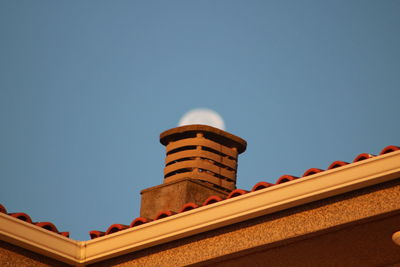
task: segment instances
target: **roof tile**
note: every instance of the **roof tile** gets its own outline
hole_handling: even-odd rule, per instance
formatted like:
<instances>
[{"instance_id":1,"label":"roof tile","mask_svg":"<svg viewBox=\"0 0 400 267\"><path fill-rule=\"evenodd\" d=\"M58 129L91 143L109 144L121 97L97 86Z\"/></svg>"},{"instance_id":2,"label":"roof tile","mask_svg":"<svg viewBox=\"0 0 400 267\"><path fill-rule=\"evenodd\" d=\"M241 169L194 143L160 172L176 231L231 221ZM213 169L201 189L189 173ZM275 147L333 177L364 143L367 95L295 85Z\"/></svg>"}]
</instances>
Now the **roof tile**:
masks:
<instances>
[{"instance_id":1,"label":"roof tile","mask_svg":"<svg viewBox=\"0 0 400 267\"><path fill-rule=\"evenodd\" d=\"M381 155L392 152L399 150L400 150L400 147L392 145L390 145L386 147L380 152L380 156Z\"/></svg>"},{"instance_id":2,"label":"roof tile","mask_svg":"<svg viewBox=\"0 0 400 267\"><path fill-rule=\"evenodd\" d=\"M6 213L7 215L7 211L5 207L1 204L0 205L0 212L2 213Z\"/></svg>"},{"instance_id":3,"label":"roof tile","mask_svg":"<svg viewBox=\"0 0 400 267\"><path fill-rule=\"evenodd\" d=\"M311 175L321 172L325 171L324 170L317 168L311 168L306 171L305 172L302 177L310 176Z\"/></svg>"},{"instance_id":4,"label":"roof tile","mask_svg":"<svg viewBox=\"0 0 400 267\"><path fill-rule=\"evenodd\" d=\"M296 179L300 178L295 176L289 175L283 175L277 180L276 184L280 184L295 180Z\"/></svg>"},{"instance_id":5,"label":"roof tile","mask_svg":"<svg viewBox=\"0 0 400 267\"><path fill-rule=\"evenodd\" d=\"M47 230L57 233L59 233L55 225L50 222L34 222L33 224Z\"/></svg>"},{"instance_id":6,"label":"roof tile","mask_svg":"<svg viewBox=\"0 0 400 267\"><path fill-rule=\"evenodd\" d=\"M227 199L232 198L243 195L249 192L249 191L241 189L237 189L233 190L228 196Z\"/></svg>"},{"instance_id":7,"label":"roof tile","mask_svg":"<svg viewBox=\"0 0 400 267\"><path fill-rule=\"evenodd\" d=\"M211 196L205 200L202 206L204 206L212 204L223 200L221 197L214 195L212 196Z\"/></svg>"},{"instance_id":8,"label":"roof tile","mask_svg":"<svg viewBox=\"0 0 400 267\"><path fill-rule=\"evenodd\" d=\"M179 213L191 210L199 207L198 206L198 205L194 203L187 203L184 205L183 206L179 212Z\"/></svg>"},{"instance_id":9,"label":"roof tile","mask_svg":"<svg viewBox=\"0 0 400 267\"><path fill-rule=\"evenodd\" d=\"M110 226L107 230L105 234L107 235L110 234L118 232L122 230L124 230L130 227L128 225L120 224L114 224Z\"/></svg>"},{"instance_id":10,"label":"roof tile","mask_svg":"<svg viewBox=\"0 0 400 267\"><path fill-rule=\"evenodd\" d=\"M106 232L94 230L89 232L92 239L117 232L131 227L135 227L152 221L152 219L142 217L138 217L132 221L130 225L118 224L114 224L109 227ZM29 215L21 212L17 213L8 213L5 207L0 204L0 212L6 214L37 226L54 232L69 238L69 232L58 232L56 226L50 222L34 222L33 224ZM276 185L268 182L261 181L254 185L251 191L252 192L270 187ZM299 177L288 175L282 175L276 182L277 185L299 179ZM208 205L225 200L218 196L214 195L209 197L204 201L203 206ZM241 189L235 189L228 195L227 199L246 194L251 192ZM173 215L177 213L169 210L167 211L160 211L154 220L158 220ZM375 155L365 153L361 153L354 159L353 163L375 157ZM179 213L198 208L198 205L192 202L184 204ZM391 145L384 148L379 155L385 154L400 150L400 147ZM334 161L329 165L328 170L351 164L343 161ZM302 177L309 176L324 171L324 170L316 168L310 168L304 173Z\"/></svg>"},{"instance_id":11,"label":"roof tile","mask_svg":"<svg viewBox=\"0 0 400 267\"><path fill-rule=\"evenodd\" d=\"M18 213L11 213L7 214L13 217L24 221L30 223L32 223L32 218L31 220L30 216L25 213L20 212Z\"/></svg>"},{"instance_id":12,"label":"roof tile","mask_svg":"<svg viewBox=\"0 0 400 267\"><path fill-rule=\"evenodd\" d=\"M266 188L267 188L274 185L274 184L263 181L261 181L254 185L251 191L253 192L259 190Z\"/></svg>"},{"instance_id":13,"label":"roof tile","mask_svg":"<svg viewBox=\"0 0 400 267\"><path fill-rule=\"evenodd\" d=\"M328 170L336 168L349 164L348 162L340 161L335 161L333 162L329 165Z\"/></svg>"},{"instance_id":14,"label":"roof tile","mask_svg":"<svg viewBox=\"0 0 400 267\"><path fill-rule=\"evenodd\" d=\"M135 219L131 222L130 227L133 227L141 225L151 221L153 220L147 218L141 217L139 217Z\"/></svg>"},{"instance_id":15,"label":"roof tile","mask_svg":"<svg viewBox=\"0 0 400 267\"><path fill-rule=\"evenodd\" d=\"M93 230L89 232L90 238L93 239L100 237L105 235L105 232L94 230Z\"/></svg>"},{"instance_id":16,"label":"roof tile","mask_svg":"<svg viewBox=\"0 0 400 267\"><path fill-rule=\"evenodd\" d=\"M159 212L155 219L156 220L162 219L173 215L177 213L169 210L166 211L163 211Z\"/></svg>"},{"instance_id":17,"label":"roof tile","mask_svg":"<svg viewBox=\"0 0 400 267\"><path fill-rule=\"evenodd\" d=\"M368 159L373 157L376 155L366 153L362 153L358 155L353 161L353 163Z\"/></svg>"}]
</instances>

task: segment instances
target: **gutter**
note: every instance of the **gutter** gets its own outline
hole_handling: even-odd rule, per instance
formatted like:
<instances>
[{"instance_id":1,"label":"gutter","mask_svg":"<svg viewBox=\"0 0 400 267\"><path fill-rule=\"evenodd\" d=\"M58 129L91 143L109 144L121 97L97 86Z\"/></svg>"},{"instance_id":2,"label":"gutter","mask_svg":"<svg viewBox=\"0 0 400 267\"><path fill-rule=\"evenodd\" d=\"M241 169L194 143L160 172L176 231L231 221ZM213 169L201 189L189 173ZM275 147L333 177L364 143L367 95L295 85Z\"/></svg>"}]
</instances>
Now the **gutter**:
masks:
<instances>
[{"instance_id":1,"label":"gutter","mask_svg":"<svg viewBox=\"0 0 400 267\"><path fill-rule=\"evenodd\" d=\"M0 238L5 241L76 266L83 266L146 248L186 237L282 210L380 183L392 180L400 177L400 151L396 151L365 160L322 172L299 179L215 203L159 220L150 222L139 226L87 241L75 241L3 214L0 214ZM393 235L393 241L400 245L400 231Z\"/></svg>"},{"instance_id":2,"label":"gutter","mask_svg":"<svg viewBox=\"0 0 400 267\"><path fill-rule=\"evenodd\" d=\"M75 264L79 256L79 252L81 241L76 241L53 232L36 226L3 213L0 213L0 239L17 246L24 248L69 264Z\"/></svg>"}]
</instances>

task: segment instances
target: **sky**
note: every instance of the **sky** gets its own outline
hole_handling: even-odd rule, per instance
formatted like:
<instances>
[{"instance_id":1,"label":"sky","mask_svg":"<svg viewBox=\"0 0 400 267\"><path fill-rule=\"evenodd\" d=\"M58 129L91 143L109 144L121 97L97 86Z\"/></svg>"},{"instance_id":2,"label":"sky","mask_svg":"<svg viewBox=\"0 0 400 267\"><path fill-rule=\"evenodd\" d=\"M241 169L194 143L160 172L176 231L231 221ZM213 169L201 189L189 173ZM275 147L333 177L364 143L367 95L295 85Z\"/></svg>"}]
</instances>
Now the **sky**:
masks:
<instances>
[{"instance_id":1,"label":"sky","mask_svg":"<svg viewBox=\"0 0 400 267\"><path fill-rule=\"evenodd\" d=\"M351 161L362 152L377 154L387 145L400 145L400 1L340 1L101 1L0 1L0 202L11 212L26 212L35 221L51 221L61 231L70 231L72 239L89 240L89 230L105 230L113 223L128 224L140 214L140 190L163 183L165 147L159 143L159 133L176 126L182 115L194 108L207 108L217 111L224 120L227 131L248 140L248 150L240 155L237 187L249 190L259 181L275 182L282 174L301 176L310 167L325 169L335 160Z\"/></svg>"}]
</instances>

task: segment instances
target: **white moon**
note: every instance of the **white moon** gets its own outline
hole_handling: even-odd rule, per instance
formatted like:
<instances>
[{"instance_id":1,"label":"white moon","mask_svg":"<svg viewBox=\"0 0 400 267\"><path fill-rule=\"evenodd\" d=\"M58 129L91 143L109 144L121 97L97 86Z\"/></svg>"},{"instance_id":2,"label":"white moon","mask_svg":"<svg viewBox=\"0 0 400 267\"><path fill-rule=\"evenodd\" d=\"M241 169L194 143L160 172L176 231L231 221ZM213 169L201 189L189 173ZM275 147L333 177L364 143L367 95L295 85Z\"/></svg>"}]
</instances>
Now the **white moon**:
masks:
<instances>
[{"instance_id":1,"label":"white moon","mask_svg":"<svg viewBox=\"0 0 400 267\"><path fill-rule=\"evenodd\" d=\"M195 109L191 110L183 115L180 120L178 124L180 126L195 124L200 124L207 125L218 128L222 130L225 130L225 125L223 120L221 116L216 112L212 110L203 108L197 108L199 109Z\"/></svg>"}]
</instances>

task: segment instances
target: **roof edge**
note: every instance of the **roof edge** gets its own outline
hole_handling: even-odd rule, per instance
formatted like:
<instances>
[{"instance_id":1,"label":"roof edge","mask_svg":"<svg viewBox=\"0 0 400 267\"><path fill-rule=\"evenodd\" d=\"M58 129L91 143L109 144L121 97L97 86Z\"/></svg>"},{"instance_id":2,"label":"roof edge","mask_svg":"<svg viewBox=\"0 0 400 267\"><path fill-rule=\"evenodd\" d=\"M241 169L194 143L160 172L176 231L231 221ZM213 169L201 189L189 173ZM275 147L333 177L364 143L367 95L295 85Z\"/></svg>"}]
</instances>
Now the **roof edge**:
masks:
<instances>
[{"instance_id":1,"label":"roof edge","mask_svg":"<svg viewBox=\"0 0 400 267\"><path fill-rule=\"evenodd\" d=\"M86 263L92 263L153 246L239 222L329 197L395 179L400 177L400 151L387 154L319 173L287 183L274 186L205 206L156 221L151 222L113 234L86 241Z\"/></svg>"},{"instance_id":2,"label":"roof edge","mask_svg":"<svg viewBox=\"0 0 400 267\"><path fill-rule=\"evenodd\" d=\"M76 241L58 234L13 217L6 214L0 213L0 239L12 244L35 252L69 264L75 264L79 261L79 257L81 246L81 241Z\"/></svg>"},{"instance_id":3,"label":"roof edge","mask_svg":"<svg viewBox=\"0 0 400 267\"><path fill-rule=\"evenodd\" d=\"M318 173L304 178L266 188L182 213L121 231L113 234L86 241L76 241L72 240L4 214L0 214L0 238L6 241L67 263L82 266L153 246L161 244L239 222L329 197L395 179L400 177L400 150L348 165Z\"/></svg>"}]
</instances>

